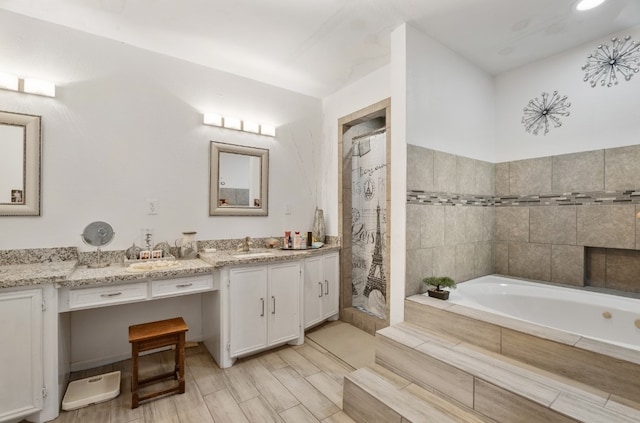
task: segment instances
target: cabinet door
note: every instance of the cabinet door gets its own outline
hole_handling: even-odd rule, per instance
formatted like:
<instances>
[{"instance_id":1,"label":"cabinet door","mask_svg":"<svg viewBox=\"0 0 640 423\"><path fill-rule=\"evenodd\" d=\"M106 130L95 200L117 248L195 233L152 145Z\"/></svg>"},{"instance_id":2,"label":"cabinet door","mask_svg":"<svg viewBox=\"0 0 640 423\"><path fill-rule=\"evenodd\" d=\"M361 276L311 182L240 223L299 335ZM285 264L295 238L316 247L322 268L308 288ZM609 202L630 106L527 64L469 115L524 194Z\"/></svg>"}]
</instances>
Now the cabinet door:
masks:
<instances>
[{"instance_id":1,"label":"cabinet door","mask_svg":"<svg viewBox=\"0 0 640 423\"><path fill-rule=\"evenodd\" d=\"M322 313L322 318L328 318L338 313L339 309L339 257L337 253L333 253L322 256L323 262L323 282Z\"/></svg>"},{"instance_id":2,"label":"cabinet door","mask_svg":"<svg viewBox=\"0 0 640 423\"><path fill-rule=\"evenodd\" d=\"M267 266L230 269L230 282L229 286L230 298L230 355L233 357L266 347L267 337L267 315L268 311L267 284Z\"/></svg>"},{"instance_id":3,"label":"cabinet door","mask_svg":"<svg viewBox=\"0 0 640 423\"><path fill-rule=\"evenodd\" d=\"M2 346L0 350L0 371L2 383L0 383L0 420L22 417L40 411L43 406L42 390L44 386L43 371L43 325L42 292L39 288L21 291L15 291L0 294L0 335L2 339Z\"/></svg>"},{"instance_id":4,"label":"cabinet door","mask_svg":"<svg viewBox=\"0 0 640 423\"><path fill-rule=\"evenodd\" d=\"M323 277L323 261L321 256L306 258L304 264L304 281L304 325L305 329L323 320L322 303L325 289Z\"/></svg>"},{"instance_id":5,"label":"cabinet door","mask_svg":"<svg viewBox=\"0 0 640 423\"><path fill-rule=\"evenodd\" d=\"M271 345L291 340L297 338L300 333L300 291L301 267L299 262L291 263L274 264L269 266L269 306L268 345Z\"/></svg>"}]
</instances>

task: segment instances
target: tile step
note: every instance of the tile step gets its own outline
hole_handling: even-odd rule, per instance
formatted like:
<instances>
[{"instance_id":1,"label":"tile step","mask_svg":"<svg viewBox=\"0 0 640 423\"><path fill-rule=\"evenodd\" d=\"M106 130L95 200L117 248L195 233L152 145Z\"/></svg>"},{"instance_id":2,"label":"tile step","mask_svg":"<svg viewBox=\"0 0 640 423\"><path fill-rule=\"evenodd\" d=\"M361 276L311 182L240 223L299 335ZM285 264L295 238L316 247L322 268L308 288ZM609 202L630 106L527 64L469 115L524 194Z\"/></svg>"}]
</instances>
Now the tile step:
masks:
<instances>
[{"instance_id":1,"label":"tile step","mask_svg":"<svg viewBox=\"0 0 640 423\"><path fill-rule=\"evenodd\" d=\"M398 381L403 379L396 376L391 378L373 366L359 369L345 377L343 399L343 411L358 423L368 423L376 421L393 422L410 422L417 423L421 422L446 423L464 422L473 423L487 423L491 421L477 416L471 411L458 407L414 384L405 379L403 383Z\"/></svg>"},{"instance_id":2,"label":"tile step","mask_svg":"<svg viewBox=\"0 0 640 423\"><path fill-rule=\"evenodd\" d=\"M497 421L513 422L523 418L523 408L531 413L528 419L543 415L550 421L579 421L597 423L628 423L640 421L640 410L630 401L619 402L612 399L610 394L571 380L463 342L441 337L423 328L407 323L401 323L376 332L376 363L429 390L434 390L443 395Z\"/></svg>"},{"instance_id":3,"label":"tile step","mask_svg":"<svg viewBox=\"0 0 640 423\"><path fill-rule=\"evenodd\" d=\"M438 337L445 338L453 343L462 342L476 346L547 371L553 374L561 375L589 386L636 403L640 403L640 355L632 349L606 343L571 333L549 328L467 307L446 301L435 300L421 295L417 295L405 299L405 321L428 331L437 330Z\"/></svg>"}]
</instances>

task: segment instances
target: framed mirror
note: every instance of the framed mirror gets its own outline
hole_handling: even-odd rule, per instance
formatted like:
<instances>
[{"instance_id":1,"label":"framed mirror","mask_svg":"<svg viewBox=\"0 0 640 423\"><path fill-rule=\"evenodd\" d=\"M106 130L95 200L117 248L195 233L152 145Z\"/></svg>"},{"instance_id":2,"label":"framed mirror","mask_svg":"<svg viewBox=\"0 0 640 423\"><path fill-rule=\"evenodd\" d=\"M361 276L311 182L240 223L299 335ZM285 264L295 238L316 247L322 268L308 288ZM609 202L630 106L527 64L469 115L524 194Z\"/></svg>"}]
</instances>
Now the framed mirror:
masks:
<instances>
[{"instance_id":1,"label":"framed mirror","mask_svg":"<svg viewBox=\"0 0 640 423\"><path fill-rule=\"evenodd\" d=\"M0 111L0 216L40 216L40 211L41 145L41 116L36 116Z\"/></svg>"},{"instance_id":2,"label":"framed mirror","mask_svg":"<svg viewBox=\"0 0 640 423\"><path fill-rule=\"evenodd\" d=\"M210 150L210 197L209 216L268 216L268 200L269 150L211 141Z\"/></svg>"}]
</instances>

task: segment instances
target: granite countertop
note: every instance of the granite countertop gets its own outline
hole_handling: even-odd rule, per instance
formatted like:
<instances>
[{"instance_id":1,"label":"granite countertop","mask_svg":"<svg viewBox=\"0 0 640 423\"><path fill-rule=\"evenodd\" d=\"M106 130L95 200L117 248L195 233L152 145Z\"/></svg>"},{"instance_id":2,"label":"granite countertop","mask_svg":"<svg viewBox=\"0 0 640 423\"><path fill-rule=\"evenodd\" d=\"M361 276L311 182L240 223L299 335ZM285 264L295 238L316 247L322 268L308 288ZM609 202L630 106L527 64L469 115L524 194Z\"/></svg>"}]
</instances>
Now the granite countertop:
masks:
<instances>
[{"instance_id":1,"label":"granite countertop","mask_svg":"<svg viewBox=\"0 0 640 423\"><path fill-rule=\"evenodd\" d=\"M195 275L207 273L211 273L215 267L210 264L198 259L192 260L178 260L179 266L170 268L142 271L131 271L127 265L115 264L102 268L89 268L86 266L79 266L65 280L54 283L56 287L76 287L94 285L108 284L118 282L149 280L150 279L163 279Z\"/></svg>"},{"instance_id":2,"label":"granite countertop","mask_svg":"<svg viewBox=\"0 0 640 423\"><path fill-rule=\"evenodd\" d=\"M332 251L339 251L340 246L325 246L319 249L297 250L265 249L252 249L248 254L231 250L221 250L213 252L200 252L199 259L189 260L178 260L179 264L175 267L146 270L134 271L124 264L113 264L104 268L89 268L85 266L77 266L76 260L28 264L4 265L0 266L0 288L23 287L53 283L55 287L76 287L114 283L119 282L174 278L210 273L219 267L248 264L258 264L279 261L297 260Z\"/></svg>"},{"instance_id":3,"label":"granite countertop","mask_svg":"<svg viewBox=\"0 0 640 423\"><path fill-rule=\"evenodd\" d=\"M307 257L332 251L340 251L340 246L325 246L317 249L285 250L277 248L253 248L247 253L231 250L221 250L214 252L199 252L200 259L215 266L217 268L229 265L266 263L274 261L283 261L303 259Z\"/></svg>"},{"instance_id":4,"label":"granite countertop","mask_svg":"<svg viewBox=\"0 0 640 423\"><path fill-rule=\"evenodd\" d=\"M26 264L6 265L0 266L0 288L6 288L57 283L64 281L71 275L75 268L77 263L74 259L66 261L51 262L32 264Z\"/></svg>"}]
</instances>

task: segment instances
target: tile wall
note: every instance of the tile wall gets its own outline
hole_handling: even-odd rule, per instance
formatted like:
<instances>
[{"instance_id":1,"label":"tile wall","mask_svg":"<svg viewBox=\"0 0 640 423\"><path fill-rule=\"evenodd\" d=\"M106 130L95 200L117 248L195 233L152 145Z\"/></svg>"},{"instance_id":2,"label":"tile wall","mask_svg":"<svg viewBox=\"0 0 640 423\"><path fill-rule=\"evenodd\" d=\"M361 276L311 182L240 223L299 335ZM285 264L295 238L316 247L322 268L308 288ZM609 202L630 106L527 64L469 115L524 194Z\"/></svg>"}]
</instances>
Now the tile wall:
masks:
<instances>
[{"instance_id":1,"label":"tile wall","mask_svg":"<svg viewBox=\"0 0 640 423\"><path fill-rule=\"evenodd\" d=\"M640 255L630 251L640 249L640 237L636 237L640 207L640 161L640 146L624 147L515 161L496 164L495 214L496 218L495 251L495 271L500 274L579 286L586 284L630 291L640 291L640 284L617 269L612 263L623 260L626 268L639 267L632 262L640 259ZM584 247L599 247L592 250Z\"/></svg>"},{"instance_id":2,"label":"tile wall","mask_svg":"<svg viewBox=\"0 0 640 423\"><path fill-rule=\"evenodd\" d=\"M407 173L407 265L406 296L423 292L422 278L431 275L449 275L459 282L492 273L578 286L588 285L636 292L640 292L640 283L634 270L640 268L640 244L640 145L568 154L493 164L409 145Z\"/></svg>"},{"instance_id":3,"label":"tile wall","mask_svg":"<svg viewBox=\"0 0 640 423\"><path fill-rule=\"evenodd\" d=\"M408 296L426 291L422 279L429 276L449 276L458 282L493 273L494 269L494 251L495 211L493 206L494 184L494 164L412 145L408 145L407 172L407 258L405 295Z\"/></svg>"}]
</instances>

